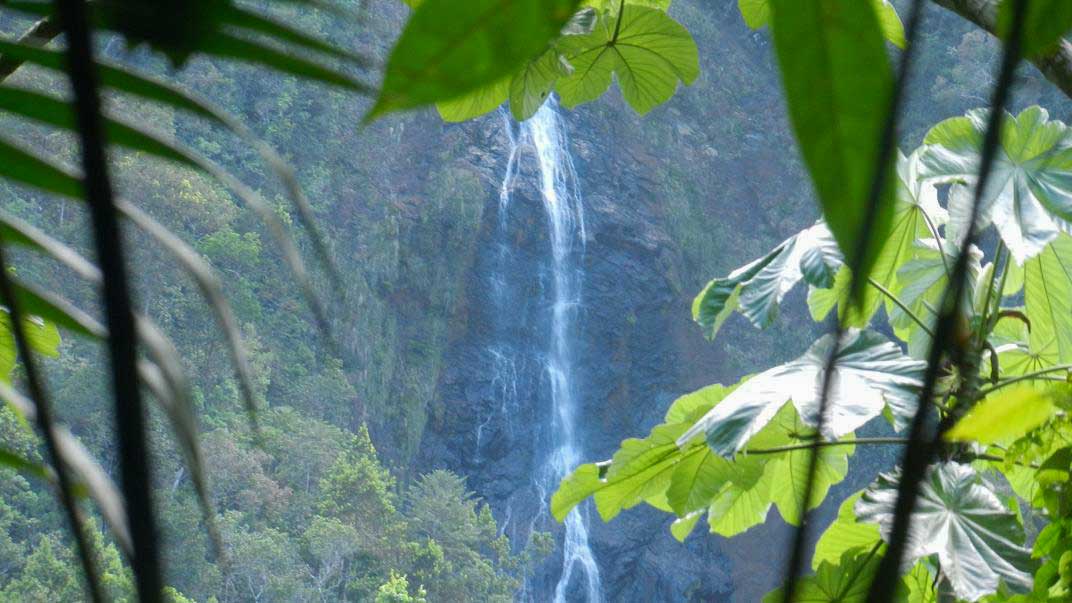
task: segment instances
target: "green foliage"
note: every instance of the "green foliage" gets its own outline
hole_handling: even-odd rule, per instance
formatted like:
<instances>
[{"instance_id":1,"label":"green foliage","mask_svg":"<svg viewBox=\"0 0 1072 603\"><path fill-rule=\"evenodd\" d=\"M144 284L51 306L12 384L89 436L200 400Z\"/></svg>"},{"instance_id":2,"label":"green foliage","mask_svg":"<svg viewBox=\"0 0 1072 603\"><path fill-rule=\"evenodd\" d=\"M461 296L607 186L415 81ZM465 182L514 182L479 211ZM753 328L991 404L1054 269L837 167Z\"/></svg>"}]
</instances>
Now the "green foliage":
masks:
<instances>
[{"instance_id":1,"label":"green foliage","mask_svg":"<svg viewBox=\"0 0 1072 603\"><path fill-rule=\"evenodd\" d=\"M1014 515L970 466L951 462L933 466L922 483L918 509L913 515L912 535L906 554L906 562L936 554L944 573L959 598L974 601L997 590L1000 581L1020 592L1031 589L1034 565L1029 550L1024 547L1025 537L1023 527ZM899 478L895 473L880 476L855 505L857 517L862 521L879 524L885 535L891 528Z\"/></svg>"},{"instance_id":2,"label":"green foliage","mask_svg":"<svg viewBox=\"0 0 1072 603\"><path fill-rule=\"evenodd\" d=\"M693 320L700 324L709 340L714 338L727 318L736 310L761 329L769 326L777 316L782 299L801 279L815 287L826 289L834 285L834 276L843 261L837 246L825 224L819 223L789 238L766 255L724 277L711 280L692 303Z\"/></svg>"},{"instance_id":3,"label":"green foliage","mask_svg":"<svg viewBox=\"0 0 1072 603\"><path fill-rule=\"evenodd\" d=\"M1063 226L1072 220L1072 201L1064 184L1072 173L1072 134L1063 122L1051 120L1046 110L1036 106L1026 109L1017 116L1006 115L1001 133L1001 151L995 161L991 178L980 201L978 227L993 224L1019 265L1039 254L1047 244L1055 239ZM940 182L975 183L988 111L975 109L963 117L951 118L938 124L927 134L921 160L923 177ZM951 196L950 211L952 223L961 225L969 218L971 196Z\"/></svg>"},{"instance_id":4,"label":"green foliage","mask_svg":"<svg viewBox=\"0 0 1072 603\"><path fill-rule=\"evenodd\" d=\"M893 165L878 167L891 171L878 198L869 233L861 232L869 210L867 204L878 161L884 111L875 110L890 105L893 77L877 17L871 3L854 0L820 0L813 2L774 0L772 4L772 31L783 79L790 116L804 160L810 171L826 222L851 266L859 266L858 280L869 276L892 224L894 193ZM863 283L858 281L856 288L863 290Z\"/></svg>"},{"instance_id":5,"label":"green foliage","mask_svg":"<svg viewBox=\"0 0 1072 603\"><path fill-rule=\"evenodd\" d=\"M675 92L680 82L690 86L699 75L698 50L689 32L665 13L670 2L637 0L621 1L588 2L568 20L554 38L545 42L505 72L462 91L460 86L449 95L435 97L437 109L445 121L463 121L485 114L508 100L513 117L520 122L531 117L554 91L558 92L563 105L570 107L595 100L604 94L616 79L626 101L640 115L667 101ZM471 76L468 65L459 78L452 78L451 87ZM423 2L411 22L428 6ZM507 15L499 10L494 18Z\"/></svg>"},{"instance_id":6,"label":"green foliage","mask_svg":"<svg viewBox=\"0 0 1072 603\"><path fill-rule=\"evenodd\" d=\"M559 44L573 71L556 85L563 104L568 107L595 100L607 90L615 76L625 99L636 112L642 115L669 99L677 88L678 80L689 85L699 76L698 51L688 31L660 10L627 3L616 16L604 19L587 35L565 36Z\"/></svg>"},{"instance_id":7,"label":"green foliage","mask_svg":"<svg viewBox=\"0 0 1072 603\"><path fill-rule=\"evenodd\" d=\"M578 0L524 0L504 4L495 0L477 0L460 4L449 0L425 0L417 7L391 53L379 97L369 116L373 118L388 111L411 108L426 104L451 100L493 84L508 76L540 53L557 34L573 13Z\"/></svg>"},{"instance_id":8,"label":"green foliage","mask_svg":"<svg viewBox=\"0 0 1072 603\"><path fill-rule=\"evenodd\" d=\"M825 422L826 437L836 439L855 430L873 418L888 412L895 426L900 428L907 424L915 410L925 364L906 357L898 346L873 331L849 331L839 346L836 358L838 365L838 379L830 393L830 410ZM818 425L819 394L814 384L821 382L825 365L834 345L834 337L829 335L820 339L799 359L764 372L750 379L692 426L678 441L682 444L703 433L712 450L730 457L744 448L746 443L769 422L787 401L791 400L804 423L810 426Z\"/></svg>"},{"instance_id":9,"label":"green foliage","mask_svg":"<svg viewBox=\"0 0 1072 603\"><path fill-rule=\"evenodd\" d=\"M947 439L957 441L975 441L985 444L999 444L1018 439L1041 425L1051 418L1056 408L1053 401L1055 393L1054 388L1041 389L1032 385L1008 387L992 394L981 400L951 429L946 434ZM1066 394L1062 387L1061 394Z\"/></svg>"}]
</instances>

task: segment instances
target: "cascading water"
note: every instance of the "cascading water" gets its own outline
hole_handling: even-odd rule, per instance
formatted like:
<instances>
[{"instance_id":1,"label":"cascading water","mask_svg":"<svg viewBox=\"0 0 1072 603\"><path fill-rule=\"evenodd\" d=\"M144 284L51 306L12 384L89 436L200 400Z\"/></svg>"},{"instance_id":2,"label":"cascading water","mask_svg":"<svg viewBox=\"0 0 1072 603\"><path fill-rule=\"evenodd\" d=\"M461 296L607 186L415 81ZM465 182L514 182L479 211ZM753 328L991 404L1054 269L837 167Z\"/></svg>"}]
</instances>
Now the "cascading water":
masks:
<instances>
[{"instance_id":1,"label":"cascading water","mask_svg":"<svg viewBox=\"0 0 1072 603\"><path fill-rule=\"evenodd\" d=\"M585 235L584 214L577 176L561 122L552 98L515 132L507 117L506 124L510 142L510 151L500 199L500 232L506 232L506 214L514 181L519 175L520 149L532 149L536 163L539 190L548 224L550 244L548 342L541 359L549 392L540 398L549 400L549 423L538 458L542 464L534 478L534 486L539 496L540 505L529 526L529 532L538 525L545 525L549 517L549 497L560 480L582 461L576 431L576 398L577 388L572 344L581 300L582 268L579 260L583 257ZM561 545L562 559L561 571L553 592L553 599L557 603L584 597L589 603L603 600L599 569L589 544L588 521L583 509L575 509L565 520ZM508 407L517 403L517 385L518 355L499 341L488 348L489 357L494 364L496 393L500 398L500 412L506 415ZM492 278L493 303L501 304L508 283L501 282L501 272ZM505 262L510 250L504 238L500 239L500 266ZM549 598L552 593L532 594L527 586L520 598ZM477 430L478 455L483 428L490 417Z\"/></svg>"}]
</instances>

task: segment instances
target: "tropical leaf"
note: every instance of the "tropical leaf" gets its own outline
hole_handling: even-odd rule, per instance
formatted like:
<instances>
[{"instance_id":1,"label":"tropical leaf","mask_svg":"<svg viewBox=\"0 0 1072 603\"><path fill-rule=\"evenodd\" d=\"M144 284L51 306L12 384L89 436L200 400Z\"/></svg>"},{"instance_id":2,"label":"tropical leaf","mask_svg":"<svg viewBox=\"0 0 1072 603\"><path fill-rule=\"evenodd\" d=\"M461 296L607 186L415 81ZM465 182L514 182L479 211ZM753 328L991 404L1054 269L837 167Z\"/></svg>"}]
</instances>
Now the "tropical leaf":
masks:
<instances>
[{"instance_id":1,"label":"tropical leaf","mask_svg":"<svg viewBox=\"0 0 1072 603\"><path fill-rule=\"evenodd\" d=\"M546 52L538 58L528 63L520 72L515 75L509 85L509 93L510 109L515 120L523 121L534 115L546 100L554 88L559 78L569 74L568 65L557 50L552 49Z\"/></svg>"},{"instance_id":2,"label":"tropical leaf","mask_svg":"<svg viewBox=\"0 0 1072 603\"><path fill-rule=\"evenodd\" d=\"M414 11L390 54L380 94L368 117L372 119L387 112L455 99L509 77L545 50L574 13L578 0L472 0L460 3L452 0L424 0Z\"/></svg>"},{"instance_id":3,"label":"tropical leaf","mask_svg":"<svg viewBox=\"0 0 1072 603\"><path fill-rule=\"evenodd\" d=\"M1008 115L1003 122L1000 147L978 209L979 227L993 223L1016 261L1021 264L1042 251L1072 219L1072 194L1067 184L1072 177L1072 135L1064 123L1050 119L1045 109L1035 106L1026 109L1017 116ZM941 182L976 183L988 111L979 109L968 112L966 116L949 119L938 124L927 134L922 159L924 177ZM951 214L970 212L970 205L958 212L951 201Z\"/></svg>"},{"instance_id":4,"label":"tropical leaf","mask_svg":"<svg viewBox=\"0 0 1072 603\"><path fill-rule=\"evenodd\" d=\"M559 79L556 88L563 106L572 107L596 99L608 89L615 75L626 102L638 113L642 115L669 99L677 89L679 81L691 85L699 75L698 50L689 32L661 10L627 3L620 13L601 20L589 35L563 37L557 47L573 67L572 73Z\"/></svg>"},{"instance_id":5,"label":"tropical leaf","mask_svg":"<svg viewBox=\"0 0 1072 603\"><path fill-rule=\"evenodd\" d=\"M693 318L702 327L706 337L713 339L731 313L737 310L760 329L770 325L776 317L782 299L802 279L815 287L829 287L834 285L834 275L842 263L841 254L826 225L820 222L784 241L766 255L722 277L710 281L694 300L692 308Z\"/></svg>"},{"instance_id":6,"label":"tropical leaf","mask_svg":"<svg viewBox=\"0 0 1072 603\"><path fill-rule=\"evenodd\" d=\"M907 157L898 151L897 175L898 181L895 209L889 237L884 243L872 269L870 280L889 291L896 293L902 288L897 276L898 271L914 254L914 244L917 239L937 236L937 229L949 219L946 210L939 205L935 187L919 178L919 150ZM875 286L864 288L858 307L850 308L848 302L851 275L848 267L841 267L831 288L810 287L808 301L812 316L817 321L822 321L836 304L839 319L844 326L865 328L884 302L888 317L895 311L897 305Z\"/></svg>"},{"instance_id":7,"label":"tropical leaf","mask_svg":"<svg viewBox=\"0 0 1072 603\"><path fill-rule=\"evenodd\" d=\"M876 332L848 330L835 360L836 374L831 386L824 436L834 439L853 431L888 408L898 429L913 416L925 364L904 355L901 349ZM832 334L820 339L799 359L764 372L748 380L689 429L678 441L682 446L703 433L709 445L722 456L732 456L770 421L787 400L791 400L806 425L816 426L818 419L820 391L825 366L834 342Z\"/></svg>"},{"instance_id":8,"label":"tropical leaf","mask_svg":"<svg viewBox=\"0 0 1072 603\"><path fill-rule=\"evenodd\" d=\"M945 434L946 439L952 441L975 441L984 444L1006 443L1022 436L1049 420L1056 409L1054 402L1055 396L1067 397L1067 388L1047 384L1044 388L1033 385L1025 385L1005 387L989 395L980 401Z\"/></svg>"},{"instance_id":9,"label":"tropical leaf","mask_svg":"<svg viewBox=\"0 0 1072 603\"><path fill-rule=\"evenodd\" d=\"M626 439L609 462L582 465L564 479L551 499L551 512L561 522L572 508L590 496L594 498L597 509L604 520L609 521L624 509L647 501L666 507L667 489L678 465L692 463L694 457L705 455L706 447L699 443L687 449L679 449L675 440L697 419L735 388L713 385L678 398L667 411L666 422L654 427L646 439ZM682 486L678 486L678 493L674 496L688 498L693 495L681 492ZM682 509L688 506L677 500L676 507Z\"/></svg>"},{"instance_id":10,"label":"tropical leaf","mask_svg":"<svg viewBox=\"0 0 1072 603\"><path fill-rule=\"evenodd\" d=\"M811 566L816 571L823 562L836 563L846 551L856 548L870 549L874 544L881 541L881 536L878 528L875 524L858 522L853 508L862 495L862 490L844 500L840 506L836 518L820 537L816 544Z\"/></svg>"},{"instance_id":11,"label":"tropical leaf","mask_svg":"<svg viewBox=\"0 0 1072 603\"><path fill-rule=\"evenodd\" d=\"M1024 544L1024 531L1017 519L970 465L949 462L930 467L920 486L919 498L912 519L905 559L908 563L930 555L937 555L943 574L950 582L958 598L974 601L996 591L1002 582L1017 593L1031 590L1033 569L1036 564ZM893 525L899 472L881 475L865 492L855 507L858 520L878 524L885 539Z\"/></svg>"},{"instance_id":12,"label":"tropical leaf","mask_svg":"<svg viewBox=\"0 0 1072 603\"><path fill-rule=\"evenodd\" d=\"M884 122L884 109L889 103L894 79L873 4L856 0L771 0L772 31L783 80L790 117L805 162L811 174L825 220L850 266L858 267L858 291L871 272L882 245L888 236L894 211L894 163L879 165L879 151ZM867 207L877 168L890 170L873 212ZM863 232L867 217L871 218L868 232Z\"/></svg>"},{"instance_id":13,"label":"tropical leaf","mask_svg":"<svg viewBox=\"0 0 1072 603\"><path fill-rule=\"evenodd\" d=\"M949 282L949 267L953 266L960 248L948 240L922 239L914 243L913 258L901 266L896 275L901 286L898 291L899 299L932 331L937 319L941 301ZM909 344L909 354L920 359L925 356L929 347L930 337L910 315L895 305L889 312L890 323L898 337ZM976 287L981 271L982 251L973 245L969 249L968 265L961 309L967 313L971 312Z\"/></svg>"},{"instance_id":14,"label":"tropical leaf","mask_svg":"<svg viewBox=\"0 0 1072 603\"><path fill-rule=\"evenodd\" d=\"M797 583L794 603L866 603L869 587L881 560L875 549L855 548L845 552L836 562L821 561L814 575L804 577ZM785 599L783 587L769 593L762 599L762 603L782 603Z\"/></svg>"},{"instance_id":15,"label":"tropical leaf","mask_svg":"<svg viewBox=\"0 0 1072 603\"><path fill-rule=\"evenodd\" d=\"M1024 265L1024 291L1025 311L1031 323L1030 336L1030 347L1035 350L1054 350L1057 362L1064 363L1072 362L1072 236L1061 234Z\"/></svg>"},{"instance_id":16,"label":"tropical leaf","mask_svg":"<svg viewBox=\"0 0 1072 603\"><path fill-rule=\"evenodd\" d=\"M496 109L507 100L510 89L510 78L504 78L457 98L436 103L436 108L441 118L447 122L462 122L488 113Z\"/></svg>"}]
</instances>

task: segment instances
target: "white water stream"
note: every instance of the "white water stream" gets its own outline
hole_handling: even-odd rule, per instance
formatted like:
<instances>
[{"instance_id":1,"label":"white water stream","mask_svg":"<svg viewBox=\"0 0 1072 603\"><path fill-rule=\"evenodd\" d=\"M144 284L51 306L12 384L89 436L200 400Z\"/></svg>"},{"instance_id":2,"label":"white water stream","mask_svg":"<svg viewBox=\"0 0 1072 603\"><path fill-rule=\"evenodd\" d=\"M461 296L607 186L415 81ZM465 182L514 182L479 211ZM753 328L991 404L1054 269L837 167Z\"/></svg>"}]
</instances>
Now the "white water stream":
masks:
<instances>
[{"instance_id":1,"label":"white water stream","mask_svg":"<svg viewBox=\"0 0 1072 603\"><path fill-rule=\"evenodd\" d=\"M500 215L505 217L514 179L519 175L520 149L531 149L535 156L539 188L548 224L550 245L550 316L547 346L543 362L549 386L550 416L549 445L540 452L543 465L534 480L541 497L540 514L547 518L549 498L561 479L582 461L576 433L576 400L577 388L572 343L575 335L576 317L581 304L583 268L578 260L583 256L585 236L584 213L577 177L563 126L552 98L531 118L523 123L516 134L507 122L507 131L510 137L510 153L502 187ZM599 568L589 544L587 516L578 508L567 516L561 548L563 567L553 595L555 603L575 600L583 591L586 602L597 603L603 599ZM492 349L493 356L501 361L501 353ZM508 397L504 390L504 406ZM502 381L510 381L511 375Z\"/></svg>"}]
</instances>

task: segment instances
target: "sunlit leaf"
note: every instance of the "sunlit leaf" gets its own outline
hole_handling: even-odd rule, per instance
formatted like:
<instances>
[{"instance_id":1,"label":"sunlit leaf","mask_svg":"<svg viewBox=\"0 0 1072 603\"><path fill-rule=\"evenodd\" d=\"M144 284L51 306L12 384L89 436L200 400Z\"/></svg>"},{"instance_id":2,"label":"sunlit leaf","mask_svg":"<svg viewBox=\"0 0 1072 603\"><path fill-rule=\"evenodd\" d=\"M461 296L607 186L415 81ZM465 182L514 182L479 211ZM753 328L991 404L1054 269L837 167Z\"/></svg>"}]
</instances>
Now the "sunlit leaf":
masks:
<instances>
[{"instance_id":1,"label":"sunlit leaf","mask_svg":"<svg viewBox=\"0 0 1072 603\"><path fill-rule=\"evenodd\" d=\"M423 0L412 14L389 57L379 98L368 116L373 119L387 112L455 99L509 77L526 63L539 55L573 15L578 0L519 0L508 2L497 0L469 0L465 2L450 0Z\"/></svg>"},{"instance_id":2,"label":"sunlit leaf","mask_svg":"<svg viewBox=\"0 0 1072 603\"><path fill-rule=\"evenodd\" d=\"M528 63L520 72L515 75L509 85L509 96L511 112L515 120L523 121L534 115L550 94L554 88L558 78L568 74L565 61L556 50L549 50L538 58Z\"/></svg>"},{"instance_id":3,"label":"sunlit leaf","mask_svg":"<svg viewBox=\"0 0 1072 603\"><path fill-rule=\"evenodd\" d=\"M1064 228L1068 228L1072 219L1072 191L1067 184L1072 177L1072 134L1063 122L1051 120L1046 109L1035 106L1026 109L1017 116L1006 115L1001 132L1001 150L995 159L987 186L980 200L978 227L993 223L1016 261L1021 264L1038 254ZM933 127L925 139L926 146L921 159L923 165L922 176L942 182L976 182L988 111L980 109L968 112L965 116L946 120ZM970 212L970 201L959 205L965 209L957 210L951 197L951 215Z\"/></svg>"},{"instance_id":4,"label":"sunlit leaf","mask_svg":"<svg viewBox=\"0 0 1072 603\"><path fill-rule=\"evenodd\" d=\"M854 548L864 548L869 549L876 543L882 539L877 525L869 523L861 523L857 521L854 505L863 493L859 492L842 501L835 519L822 534L816 544L812 562L812 568L817 570L822 562L836 563L845 552Z\"/></svg>"},{"instance_id":5,"label":"sunlit leaf","mask_svg":"<svg viewBox=\"0 0 1072 603\"><path fill-rule=\"evenodd\" d=\"M661 10L626 3L620 15L603 19L589 35L564 37L557 46L572 67L572 73L558 80L557 89L563 105L571 107L596 99L608 89L615 75L626 102L640 115L671 98L680 82L690 86L699 75L698 50L689 32Z\"/></svg>"},{"instance_id":6,"label":"sunlit leaf","mask_svg":"<svg viewBox=\"0 0 1072 603\"><path fill-rule=\"evenodd\" d=\"M931 467L920 485L919 497L912 518L905 560L911 562L933 554L937 555L943 574L950 582L958 597L972 601L996 591L1001 581L1015 591L1024 592L1031 588L1034 562L1024 544L1025 536L1022 528L1013 515L992 490L969 465L950 462ZM884 538L888 538L893 523L899 473L882 474L865 492L855 508L859 520L879 524Z\"/></svg>"},{"instance_id":7,"label":"sunlit leaf","mask_svg":"<svg viewBox=\"0 0 1072 603\"><path fill-rule=\"evenodd\" d=\"M898 151L897 173L898 177L896 202L891 230L881 249L871 273L871 279L895 295L902 288L897 273L907 260L913 257L917 239L935 236L931 226L936 229L948 220L947 211L939 205L934 186L924 182L919 176L919 151L907 157ZM860 328L866 327L884 302L888 317L896 310L896 304L875 287L870 285L863 290L861 303L855 308L848 308L848 300L851 274L847 267L842 267L836 277L833 287L827 289L810 287L807 304L815 321L823 320L836 304L838 308L838 317L845 326Z\"/></svg>"},{"instance_id":8,"label":"sunlit leaf","mask_svg":"<svg viewBox=\"0 0 1072 603\"><path fill-rule=\"evenodd\" d=\"M488 113L495 110L507 100L510 87L510 81L507 77L457 98L436 103L437 110L442 119L447 122L462 122Z\"/></svg>"},{"instance_id":9,"label":"sunlit leaf","mask_svg":"<svg viewBox=\"0 0 1072 603\"><path fill-rule=\"evenodd\" d=\"M759 328L765 328L773 322L783 298L802 279L816 287L829 287L834 285L834 275L842 264L841 253L824 223L818 223L784 241L766 255L722 277L710 281L694 300L692 308L693 318L701 327L708 338L713 339L731 313L737 310Z\"/></svg>"},{"instance_id":10,"label":"sunlit leaf","mask_svg":"<svg viewBox=\"0 0 1072 603\"><path fill-rule=\"evenodd\" d=\"M869 588L881 560L876 551L865 548L855 548L844 552L839 559L833 562L825 560L820 563L815 574L803 577L796 586L796 594L793 601L803 603L866 603ZM785 596L783 589L779 588L769 593L762 599L762 603L782 603Z\"/></svg>"},{"instance_id":11,"label":"sunlit leaf","mask_svg":"<svg viewBox=\"0 0 1072 603\"><path fill-rule=\"evenodd\" d=\"M905 356L900 348L875 332L850 330L843 341L836 360L837 373L831 385L824 435L835 439L854 430L889 408L897 426L902 427L913 414L925 364ZM709 412L679 439L682 444L702 434L713 449L726 457L742 449L746 442L770 421L787 400L791 400L806 425L817 425L822 375L834 340L831 334L820 339L799 359L759 374L747 381Z\"/></svg>"},{"instance_id":12,"label":"sunlit leaf","mask_svg":"<svg viewBox=\"0 0 1072 603\"><path fill-rule=\"evenodd\" d=\"M945 434L946 439L953 441L975 441L985 444L1002 443L1010 441L1023 435L1042 424L1051 417L1055 409L1053 398L1055 392L1053 387L1044 389L1031 385L1005 387L991 394L979 402Z\"/></svg>"}]
</instances>

